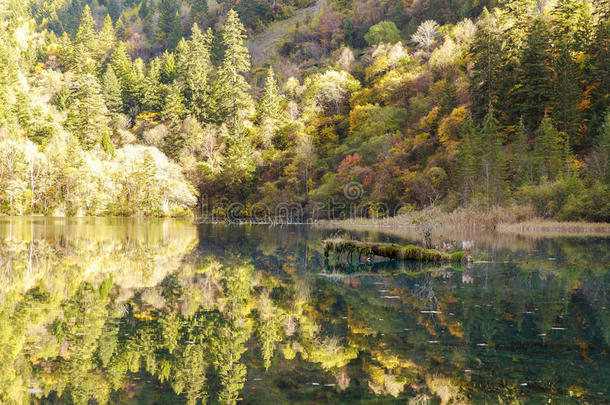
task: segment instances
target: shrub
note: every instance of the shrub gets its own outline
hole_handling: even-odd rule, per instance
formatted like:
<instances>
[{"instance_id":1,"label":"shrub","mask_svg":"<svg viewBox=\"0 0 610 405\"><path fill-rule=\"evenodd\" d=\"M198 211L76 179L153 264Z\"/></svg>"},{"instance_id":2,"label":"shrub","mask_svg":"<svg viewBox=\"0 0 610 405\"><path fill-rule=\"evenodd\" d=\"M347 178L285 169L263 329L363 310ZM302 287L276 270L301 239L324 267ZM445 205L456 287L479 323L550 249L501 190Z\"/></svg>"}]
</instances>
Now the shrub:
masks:
<instances>
[{"instance_id":1,"label":"shrub","mask_svg":"<svg viewBox=\"0 0 610 405\"><path fill-rule=\"evenodd\" d=\"M375 45L381 43L395 43L400 41L400 32L394 22L388 21L383 21L379 23L372 26L364 37L366 41L370 46Z\"/></svg>"}]
</instances>

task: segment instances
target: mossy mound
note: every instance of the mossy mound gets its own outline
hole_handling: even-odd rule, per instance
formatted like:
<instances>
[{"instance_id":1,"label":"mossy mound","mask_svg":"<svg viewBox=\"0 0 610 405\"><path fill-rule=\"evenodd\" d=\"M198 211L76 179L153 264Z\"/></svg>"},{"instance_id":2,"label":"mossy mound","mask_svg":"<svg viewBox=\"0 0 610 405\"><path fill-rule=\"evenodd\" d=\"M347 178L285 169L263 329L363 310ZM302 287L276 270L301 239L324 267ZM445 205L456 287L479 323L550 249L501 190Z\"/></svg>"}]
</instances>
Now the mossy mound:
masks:
<instances>
[{"instance_id":1,"label":"mossy mound","mask_svg":"<svg viewBox=\"0 0 610 405\"><path fill-rule=\"evenodd\" d=\"M347 254L351 259L356 253L358 257L367 256L378 256L396 260L410 260L432 262L452 262L459 263L468 261L468 257L463 251L458 251L451 254L446 253L433 249L428 249L413 245L408 245L404 246L396 244L385 243L365 242L336 238L338 239L332 239L324 240L324 254L327 258L331 252L338 255Z\"/></svg>"}]
</instances>

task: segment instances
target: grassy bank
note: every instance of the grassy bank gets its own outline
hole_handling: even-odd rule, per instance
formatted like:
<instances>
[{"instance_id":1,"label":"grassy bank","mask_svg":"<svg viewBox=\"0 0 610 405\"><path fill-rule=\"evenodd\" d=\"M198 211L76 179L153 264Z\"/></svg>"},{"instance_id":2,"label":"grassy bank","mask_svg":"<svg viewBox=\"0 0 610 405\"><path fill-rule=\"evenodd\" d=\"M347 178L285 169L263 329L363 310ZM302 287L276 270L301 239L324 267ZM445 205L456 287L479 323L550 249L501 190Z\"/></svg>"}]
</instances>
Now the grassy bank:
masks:
<instances>
[{"instance_id":1,"label":"grassy bank","mask_svg":"<svg viewBox=\"0 0 610 405\"><path fill-rule=\"evenodd\" d=\"M610 235L610 223L570 222L562 222L550 220L543 220L539 219L515 223L502 223L498 225L497 230L499 232L505 233L528 234L544 236L561 235L565 236L574 235Z\"/></svg>"},{"instance_id":2,"label":"grassy bank","mask_svg":"<svg viewBox=\"0 0 610 405\"><path fill-rule=\"evenodd\" d=\"M499 208L475 210L471 209L458 209L451 212L446 212L436 208L428 208L423 210L410 212L392 217L376 218L355 218L339 220L322 220L315 224L319 226L389 228L411 228L423 234L433 231L485 231L531 235L551 236L582 235L610 235L610 223L570 222L563 222L536 217L533 210L527 207Z\"/></svg>"}]
</instances>

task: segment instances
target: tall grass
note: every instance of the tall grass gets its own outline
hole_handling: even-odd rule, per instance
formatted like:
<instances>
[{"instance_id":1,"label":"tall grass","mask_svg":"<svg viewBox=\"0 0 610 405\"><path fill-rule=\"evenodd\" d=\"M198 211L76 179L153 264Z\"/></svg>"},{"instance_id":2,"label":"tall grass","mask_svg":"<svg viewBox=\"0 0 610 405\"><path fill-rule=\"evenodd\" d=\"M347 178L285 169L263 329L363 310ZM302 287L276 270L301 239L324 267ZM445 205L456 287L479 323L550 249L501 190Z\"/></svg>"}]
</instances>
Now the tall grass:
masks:
<instances>
[{"instance_id":1,"label":"tall grass","mask_svg":"<svg viewBox=\"0 0 610 405\"><path fill-rule=\"evenodd\" d=\"M319 221L319 224L326 225L346 225L369 226L392 227L409 227L416 228L419 224L427 222L434 222L436 227L466 230L495 230L500 223L512 223L524 220L530 220L535 218L533 210L526 208L511 208L495 207L487 209L474 209L460 208L450 212L447 212L435 207L430 207L422 210L413 211L391 217L377 218L354 218L343 220L327 220Z\"/></svg>"},{"instance_id":2,"label":"tall grass","mask_svg":"<svg viewBox=\"0 0 610 405\"><path fill-rule=\"evenodd\" d=\"M474 232L483 231L496 231L504 233L533 234L539 233L543 236L551 236L555 234L559 236L586 234L610 234L610 223L562 222L538 218L531 207L525 206L505 207L497 207L486 209L478 209L460 208L450 212L443 211L436 207L406 213L392 217L378 218L354 218L343 220L323 220L315 223L320 226L351 227L408 228L416 229L421 228L421 224L432 223L435 233L450 231Z\"/></svg>"}]
</instances>

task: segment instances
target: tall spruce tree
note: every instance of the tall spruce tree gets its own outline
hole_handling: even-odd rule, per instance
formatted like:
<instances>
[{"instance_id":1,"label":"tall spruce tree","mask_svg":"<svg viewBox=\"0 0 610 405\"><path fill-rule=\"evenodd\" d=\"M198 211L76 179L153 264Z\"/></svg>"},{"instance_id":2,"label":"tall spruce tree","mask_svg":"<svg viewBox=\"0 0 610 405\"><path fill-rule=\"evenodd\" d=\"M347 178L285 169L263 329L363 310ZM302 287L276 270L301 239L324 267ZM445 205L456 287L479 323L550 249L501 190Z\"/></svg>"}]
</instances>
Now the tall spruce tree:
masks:
<instances>
[{"instance_id":1,"label":"tall spruce tree","mask_svg":"<svg viewBox=\"0 0 610 405\"><path fill-rule=\"evenodd\" d=\"M11 105L14 99L15 93L15 87L18 82L19 72L19 67L16 53L11 45L8 33L0 28L0 100L4 100L0 104L0 127L6 127L12 129L15 123L15 117L12 111Z\"/></svg>"},{"instance_id":2,"label":"tall spruce tree","mask_svg":"<svg viewBox=\"0 0 610 405\"><path fill-rule=\"evenodd\" d=\"M258 118L260 122L267 118L268 119L276 120L280 118L281 110L281 97L278 93L277 83L274 74L272 67L269 67L266 78L264 90L258 104Z\"/></svg>"},{"instance_id":3,"label":"tall spruce tree","mask_svg":"<svg viewBox=\"0 0 610 405\"><path fill-rule=\"evenodd\" d=\"M95 73L95 58L97 55L97 33L95 29L95 24L88 4L86 5L82 13L81 21L74 39L73 45L74 49L72 64L80 74Z\"/></svg>"},{"instance_id":4,"label":"tall spruce tree","mask_svg":"<svg viewBox=\"0 0 610 405\"><path fill-rule=\"evenodd\" d=\"M184 30L182 25L182 21L178 12L176 11L171 25L171 29L168 34L168 40L167 47L171 50L175 49L178 44L184 35Z\"/></svg>"},{"instance_id":5,"label":"tall spruce tree","mask_svg":"<svg viewBox=\"0 0 610 405\"><path fill-rule=\"evenodd\" d=\"M104 23L99 35L99 41L98 52L101 57L106 58L114 48L116 43L116 36L112 20L109 14L107 14L104 20Z\"/></svg>"},{"instance_id":6,"label":"tall spruce tree","mask_svg":"<svg viewBox=\"0 0 610 405\"><path fill-rule=\"evenodd\" d=\"M122 107L121 88L120 83L110 63L107 68L102 77L102 84L103 92L106 103L108 109L110 113L117 114L122 112Z\"/></svg>"},{"instance_id":7,"label":"tall spruce tree","mask_svg":"<svg viewBox=\"0 0 610 405\"><path fill-rule=\"evenodd\" d=\"M207 0L193 0L191 11L191 17L193 25L197 24L201 28L208 26L208 5Z\"/></svg>"},{"instance_id":8,"label":"tall spruce tree","mask_svg":"<svg viewBox=\"0 0 610 405\"><path fill-rule=\"evenodd\" d=\"M502 33L496 17L485 9L479 18L478 27L471 47L471 51L474 60L473 69L471 80L472 107L473 117L476 121L480 122L489 111L489 107L493 107L498 101L501 84L502 50Z\"/></svg>"},{"instance_id":9,"label":"tall spruce tree","mask_svg":"<svg viewBox=\"0 0 610 405\"><path fill-rule=\"evenodd\" d=\"M160 112L163 105L163 90L160 82L161 62L158 57L151 60L147 74L140 87L141 101L142 107L145 111L154 112Z\"/></svg>"},{"instance_id":10,"label":"tall spruce tree","mask_svg":"<svg viewBox=\"0 0 610 405\"><path fill-rule=\"evenodd\" d=\"M86 5L83 10L81 20L75 38L75 45L81 45L87 51L93 53L96 47L97 43L97 34L95 28L95 23L93 19L89 5Z\"/></svg>"},{"instance_id":11,"label":"tall spruce tree","mask_svg":"<svg viewBox=\"0 0 610 405\"><path fill-rule=\"evenodd\" d=\"M72 134L76 136L84 149L90 149L104 137L110 135L109 117L107 109L100 85L95 77L91 74L83 74L78 77L76 87L71 97L71 102L66 121L66 126Z\"/></svg>"},{"instance_id":12,"label":"tall spruce tree","mask_svg":"<svg viewBox=\"0 0 610 405\"><path fill-rule=\"evenodd\" d=\"M167 123L168 129L168 133L164 140L164 151L170 158L177 159L184 145L185 140L184 135L181 130L182 123L186 110L184 106L180 87L177 85L170 85L165 100L165 105L162 112L162 119Z\"/></svg>"},{"instance_id":13,"label":"tall spruce tree","mask_svg":"<svg viewBox=\"0 0 610 405\"><path fill-rule=\"evenodd\" d=\"M582 100L582 93L578 81L580 72L576 64L573 60L567 44L562 43L558 52L554 59L554 69L555 73L553 81L553 88L552 115L559 129L575 139L581 122L581 113L578 107Z\"/></svg>"},{"instance_id":14,"label":"tall spruce tree","mask_svg":"<svg viewBox=\"0 0 610 405\"><path fill-rule=\"evenodd\" d=\"M600 179L610 186L610 109L605 115L605 119L600 128L594 144L595 158L598 168L598 172Z\"/></svg>"},{"instance_id":15,"label":"tall spruce tree","mask_svg":"<svg viewBox=\"0 0 610 405\"><path fill-rule=\"evenodd\" d=\"M517 100L520 105L520 111L526 127L531 130L537 128L551 100L552 88L552 78L553 72L550 67L552 64L552 56L550 52L550 37L548 28L544 20L537 18L533 20L527 39L526 47L522 54L519 81L520 86L516 92Z\"/></svg>"},{"instance_id":16,"label":"tall spruce tree","mask_svg":"<svg viewBox=\"0 0 610 405\"><path fill-rule=\"evenodd\" d=\"M522 119L520 119L513 138L513 142L512 153L513 157L512 161L513 179L513 185L518 186L533 181L532 164L532 157L529 148L527 132Z\"/></svg>"},{"instance_id":17,"label":"tall spruce tree","mask_svg":"<svg viewBox=\"0 0 610 405\"><path fill-rule=\"evenodd\" d=\"M249 86L244 76L250 70L250 57L244 42L246 36L245 29L238 16L234 10L230 10L222 30L222 37L221 41L224 52L223 58L214 88L216 102L220 113L219 119L226 122L232 137L238 136L240 129L240 125L242 121L252 108L253 103L249 93Z\"/></svg>"},{"instance_id":18,"label":"tall spruce tree","mask_svg":"<svg viewBox=\"0 0 610 405\"><path fill-rule=\"evenodd\" d=\"M192 28L192 38L188 45L182 66L185 86L185 96L188 107L192 114L201 122L208 122L211 116L212 106L212 100L210 80L212 72L212 66L210 54L210 48L212 39L211 32L205 34L201 32L198 25L195 23Z\"/></svg>"},{"instance_id":19,"label":"tall spruce tree","mask_svg":"<svg viewBox=\"0 0 610 405\"><path fill-rule=\"evenodd\" d=\"M161 0L159 7L159 24L158 36L157 38L164 48L172 50L174 49L183 35L181 22L178 13L178 3L173 0Z\"/></svg>"},{"instance_id":20,"label":"tall spruce tree","mask_svg":"<svg viewBox=\"0 0 610 405\"><path fill-rule=\"evenodd\" d=\"M534 142L534 164L539 180L547 179L552 180L556 179L560 172L563 163L562 154L562 142L561 135L554 126L550 117L545 115L536 133L536 138Z\"/></svg>"},{"instance_id":21,"label":"tall spruce tree","mask_svg":"<svg viewBox=\"0 0 610 405\"><path fill-rule=\"evenodd\" d=\"M506 190L506 162L502 147L501 134L499 127L492 108L490 108L484 119L478 135L478 147L480 155L480 174L483 185L486 201L488 205L498 205L505 194Z\"/></svg>"},{"instance_id":22,"label":"tall spruce tree","mask_svg":"<svg viewBox=\"0 0 610 405\"><path fill-rule=\"evenodd\" d=\"M462 204L467 205L474 197L477 191L478 167L476 156L478 156L477 131L472 119L471 115L468 115L461 127L460 132L460 145L457 157L457 183L459 186L458 191L460 195Z\"/></svg>"},{"instance_id":23,"label":"tall spruce tree","mask_svg":"<svg viewBox=\"0 0 610 405\"><path fill-rule=\"evenodd\" d=\"M138 90L139 84L135 74L132 61L127 51L125 44L121 42L114 51L111 57L111 65L115 74L118 78L121 86L123 108L123 112L130 115L134 118L139 103L138 96Z\"/></svg>"}]
</instances>

